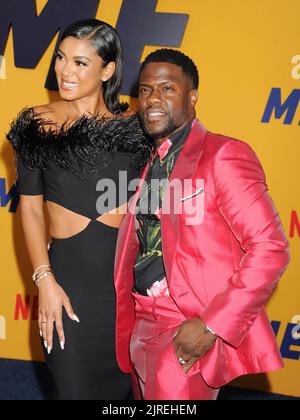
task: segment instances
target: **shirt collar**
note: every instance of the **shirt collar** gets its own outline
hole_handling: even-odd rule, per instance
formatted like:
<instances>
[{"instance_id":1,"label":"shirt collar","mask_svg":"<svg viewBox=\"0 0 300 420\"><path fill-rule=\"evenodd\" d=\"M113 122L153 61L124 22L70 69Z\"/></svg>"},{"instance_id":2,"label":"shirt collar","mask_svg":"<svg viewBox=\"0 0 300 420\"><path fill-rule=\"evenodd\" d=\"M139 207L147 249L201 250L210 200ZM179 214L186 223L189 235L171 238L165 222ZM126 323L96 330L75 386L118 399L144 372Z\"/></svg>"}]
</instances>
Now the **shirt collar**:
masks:
<instances>
[{"instance_id":1,"label":"shirt collar","mask_svg":"<svg viewBox=\"0 0 300 420\"><path fill-rule=\"evenodd\" d=\"M193 119L183 126L180 130L164 140L164 142L157 148L157 152L159 156L160 160L163 160L165 157L169 152L169 151L182 145L182 147L191 129L193 123Z\"/></svg>"}]
</instances>

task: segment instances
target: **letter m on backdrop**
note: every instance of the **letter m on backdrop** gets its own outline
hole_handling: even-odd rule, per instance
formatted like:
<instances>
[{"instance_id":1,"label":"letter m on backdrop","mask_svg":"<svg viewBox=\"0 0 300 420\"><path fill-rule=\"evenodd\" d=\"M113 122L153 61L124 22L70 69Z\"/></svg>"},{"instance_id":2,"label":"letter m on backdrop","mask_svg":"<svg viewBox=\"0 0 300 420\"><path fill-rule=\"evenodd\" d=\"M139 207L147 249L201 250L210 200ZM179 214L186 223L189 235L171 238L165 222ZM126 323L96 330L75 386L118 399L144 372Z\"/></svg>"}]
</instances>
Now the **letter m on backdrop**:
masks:
<instances>
[{"instance_id":1,"label":"letter m on backdrop","mask_svg":"<svg viewBox=\"0 0 300 420\"><path fill-rule=\"evenodd\" d=\"M38 17L35 0L1 0L0 5L0 55L4 55L6 45L9 32L12 26L13 32L14 55L16 67L32 69L36 67L49 45L58 31L63 29L77 20L95 17L100 0L49 0Z\"/></svg>"},{"instance_id":2,"label":"letter m on backdrop","mask_svg":"<svg viewBox=\"0 0 300 420\"><path fill-rule=\"evenodd\" d=\"M294 89L287 99L282 104L281 92L281 88L272 88L267 105L262 118L261 122L265 123L269 123L269 122L274 111L275 119L279 119L286 113L284 120L284 124L292 124L295 115L300 99L300 89Z\"/></svg>"},{"instance_id":3,"label":"letter m on backdrop","mask_svg":"<svg viewBox=\"0 0 300 420\"><path fill-rule=\"evenodd\" d=\"M14 213L16 212L18 206L19 200L19 196L16 188L15 185L7 192L6 184L6 180L4 178L0 178L0 207L7 207L10 202L9 211L9 212Z\"/></svg>"}]
</instances>

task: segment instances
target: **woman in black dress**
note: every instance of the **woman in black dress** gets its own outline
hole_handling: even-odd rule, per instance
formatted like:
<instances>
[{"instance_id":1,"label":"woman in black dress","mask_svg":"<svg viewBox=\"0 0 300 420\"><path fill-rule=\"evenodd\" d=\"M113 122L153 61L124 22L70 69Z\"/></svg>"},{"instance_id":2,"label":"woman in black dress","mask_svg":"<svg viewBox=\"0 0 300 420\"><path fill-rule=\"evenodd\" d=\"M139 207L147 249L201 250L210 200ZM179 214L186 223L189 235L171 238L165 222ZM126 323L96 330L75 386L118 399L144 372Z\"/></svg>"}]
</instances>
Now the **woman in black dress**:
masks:
<instances>
[{"instance_id":1,"label":"woman in black dress","mask_svg":"<svg viewBox=\"0 0 300 420\"><path fill-rule=\"evenodd\" d=\"M118 96L121 84L122 64L121 44L117 32L107 23L92 19L75 23L64 32L57 53L55 68L61 100L47 105L23 110L13 123L8 138L15 150L17 170L17 183L20 194L20 209L27 247L34 269L33 278L39 289L39 323L47 364L53 376L56 399L126 399L130 394L130 377L121 372L117 364L115 354L115 295L113 281L114 258L118 230L130 193L126 196L124 189L130 181L138 177L140 168L149 155L149 147L145 141L136 116L125 113L127 106L119 102ZM47 245L43 201L45 201L50 224L51 243Z\"/></svg>"}]
</instances>

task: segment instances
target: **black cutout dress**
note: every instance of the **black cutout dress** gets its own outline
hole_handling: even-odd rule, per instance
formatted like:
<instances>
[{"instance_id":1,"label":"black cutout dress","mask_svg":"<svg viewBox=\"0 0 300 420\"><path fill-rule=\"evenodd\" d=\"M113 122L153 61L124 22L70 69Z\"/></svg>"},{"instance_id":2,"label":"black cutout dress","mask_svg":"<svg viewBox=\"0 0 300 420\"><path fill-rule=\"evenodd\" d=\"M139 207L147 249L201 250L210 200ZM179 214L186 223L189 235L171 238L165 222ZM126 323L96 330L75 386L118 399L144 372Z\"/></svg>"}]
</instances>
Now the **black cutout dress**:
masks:
<instances>
[{"instance_id":1,"label":"black cutout dress","mask_svg":"<svg viewBox=\"0 0 300 420\"><path fill-rule=\"evenodd\" d=\"M80 324L70 320L63 310L63 320L66 342L65 351L61 350L57 334L54 330L53 350L49 356L44 349L47 364L53 376L56 400L120 400L129 398L131 389L129 376L121 372L117 364L115 352L115 294L113 277L115 252L118 229L106 225L96 220L101 214L96 207L97 200L101 194L96 187L99 181L106 179L113 180L116 187L116 199L112 201L110 210L118 207L125 203L124 188L134 179L138 178L140 170L150 154L150 146L145 140L136 117L101 120L95 117L83 117L71 126L63 126L56 132L44 129L46 122L30 108L22 111L11 125L11 129L7 137L15 150L17 173L17 187L20 194L29 195L43 195L44 199L58 204L69 210L89 218L90 222L84 230L70 238L62 239L53 238L48 252L51 265L56 279L70 298L74 311L80 320ZM121 190L122 194L123 199L118 198Z\"/></svg>"}]
</instances>

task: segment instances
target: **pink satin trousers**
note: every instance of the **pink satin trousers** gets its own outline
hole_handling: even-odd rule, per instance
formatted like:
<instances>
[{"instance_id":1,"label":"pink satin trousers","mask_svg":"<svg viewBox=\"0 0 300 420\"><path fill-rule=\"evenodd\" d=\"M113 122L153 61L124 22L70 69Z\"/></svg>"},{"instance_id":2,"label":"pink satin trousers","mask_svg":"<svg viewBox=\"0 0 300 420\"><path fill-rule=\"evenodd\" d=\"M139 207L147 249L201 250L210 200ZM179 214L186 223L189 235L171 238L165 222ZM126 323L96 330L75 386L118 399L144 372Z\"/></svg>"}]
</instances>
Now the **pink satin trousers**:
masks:
<instances>
[{"instance_id":1,"label":"pink satin trousers","mask_svg":"<svg viewBox=\"0 0 300 420\"><path fill-rule=\"evenodd\" d=\"M204 381L200 371L198 362L193 366L189 372L185 374L177 358L173 343L173 339L179 327L186 319L170 297L147 297L134 293L136 316L135 326L132 337L130 348L131 358L134 369L132 376L132 380L135 400L216 400L220 389L215 389L208 386Z\"/></svg>"}]
</instances>

